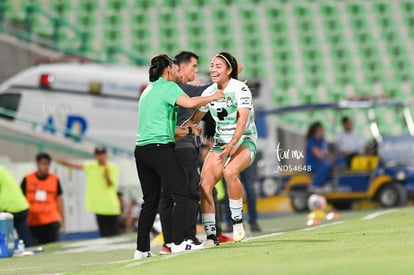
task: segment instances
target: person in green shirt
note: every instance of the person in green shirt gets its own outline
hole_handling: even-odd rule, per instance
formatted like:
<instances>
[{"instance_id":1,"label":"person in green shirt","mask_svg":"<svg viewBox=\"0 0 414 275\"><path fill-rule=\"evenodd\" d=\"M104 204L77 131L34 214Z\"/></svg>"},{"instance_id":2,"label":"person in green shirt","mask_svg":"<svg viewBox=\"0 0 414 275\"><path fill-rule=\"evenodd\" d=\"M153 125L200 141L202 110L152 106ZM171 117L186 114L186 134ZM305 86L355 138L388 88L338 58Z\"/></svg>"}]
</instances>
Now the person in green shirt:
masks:
<instances>
[{"instance_id":1,"label":"person in green shirt","mask_svg":"<svg viewBox=\"0 0 414 275\"><path fill-rule=\"evenodd\" d=\"M16 229L19 239L23 240L25 246L31 246L32 242L31 237L30 230L28 226L27 221L29 205L22 191L11 173L7 170L4 167L0 166L0 212L7 212L13 214L13 218L14 228Z\"/></svg>"},{"instance_id":2,"label":"person in green shirt","mask_svg":"<svg viewBox=\"0 0 414 275\"><path fill-rule=\"evenodd\" d=\"M170 57L164 54L152 57L149 69L149 77L150 83L140 96L138 111L138 125L135 157L138 175L141 183L144 200L138 224L137 247L134 255L135 259L154 256L150 251L150 233L158 208L161 190L171 193L174 200L172 207L173 242L171 246L171 252L174 253L204 248L202 244L197 245L191 240L186 240L186 230L188 221L187 208L189 200L189 183L175 151L174 139L187 134L191 135L194 129L192 125L185 127L176 127L178 106L186 108L195 108L219 99L224 96L221 90L205 97L189 97L175 82L177 69Z\"/></svg>"},{"instance_id":3,"label":"person in green shirt","mask_svg":"<svg viewBox=\"0 0 414 275\"><path fill-rule=\"evenodd\" d=\"M95 213L100 234L103 237L108 237L116 235L119 233L119 217L121 213L121 207L118 195L119 177L119 167L114 163L107 161L107 151L105 147L96 147L94 152L95 160L86 162L82 164L72 163L65 160L56 160L57 163L76 169L82 169L85 173L87 178L86 183L85 206L86 210Z\"/></svg>"}]
</instances>

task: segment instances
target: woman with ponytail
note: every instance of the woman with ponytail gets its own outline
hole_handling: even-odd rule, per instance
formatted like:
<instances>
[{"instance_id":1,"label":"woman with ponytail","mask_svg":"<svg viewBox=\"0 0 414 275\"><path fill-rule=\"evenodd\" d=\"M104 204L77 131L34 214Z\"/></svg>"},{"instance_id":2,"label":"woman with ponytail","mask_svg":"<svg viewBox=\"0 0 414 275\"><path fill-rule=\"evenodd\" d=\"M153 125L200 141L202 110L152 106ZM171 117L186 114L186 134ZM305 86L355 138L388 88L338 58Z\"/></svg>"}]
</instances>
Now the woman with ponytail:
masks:
<instances>
[{"instance_id":1,"label":"woman with ponytail","mask_svg":"<svg viewBox=\"0 0 414 275\"><path fill-rule=\"evenodd\" d=\"M210 96L218 90L224 90L224 98L210 103L198 109L184 125L192 125L199 122L206 112L210 112L216 123L216 129L214 139L214 144L204 162L200 181L202 219L207 237L206 246L217 245L214 202L212 192L215 184L224 176L227 186L231 215L233 222L233 239L240 242L245 236L242 217L242 185L239 179L239 174L253 162L256 154L256 145L257 133L254 121L254 111L251 92L244 82L237 80L238 74L238 63L232 55L226 52L221 52L212 58L209 71L213 84L204 91L202 96Z\"/></svg>"},{"instance_id":2,"label":"woman with ponytail","mask_svg":"<svg viewBox=\"0 0 414 275\"><path fill-rule=\"evenodd\" d=\"M191 98L174 82L176 78L176 68L171 58L164 54L152 57L149 69L149 77L150 83L140 96L138 112L138 126L135 153L136 165L143 193L144 199L138 224L137 247L134 255L135 259L154 256L150 251L150 233L158 208L161 189L171 193L175 201L171 211L173 223L173 243L171 249L172 253L198 249L202 248L202 245L196 245L190 240L186 240L187 208L189 193L185 173L175 153L174 144L176 136L190 135L197 130L200 135L199 128L192 125L185 127L176 127L178 105L187 108L196 108L224 97L223 93L220 89L206 97L195 97Z\"/></svg>"}]
</instances>

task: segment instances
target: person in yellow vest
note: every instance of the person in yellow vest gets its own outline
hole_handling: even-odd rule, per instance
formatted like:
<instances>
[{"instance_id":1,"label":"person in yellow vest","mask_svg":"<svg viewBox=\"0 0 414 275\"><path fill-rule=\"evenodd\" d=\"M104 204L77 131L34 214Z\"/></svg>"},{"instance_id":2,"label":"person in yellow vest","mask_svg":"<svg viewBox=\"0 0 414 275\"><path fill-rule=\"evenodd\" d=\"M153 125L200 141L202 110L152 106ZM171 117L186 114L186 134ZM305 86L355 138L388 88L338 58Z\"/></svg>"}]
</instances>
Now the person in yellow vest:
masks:
<instances>
[{"instance_id":1,"label":"person in yellow vest","mask_svg":"<svg viewBox=\"0 0 414 275\"><path fill-rule=\"evenodd\" d=\"M24 244L27 246L32 246L30 230L27 223L27 220L29 205L22 191L11 173L7 170L4 167L0 166L0 212L7 212L13 214L13 221L14 227L18 235L19 239L23 240Z\"/></svg>"},{"instance_id":2,"label":"person in yellow vest","mask_svg":"<svg viewBox=\"0 0 414 275\"><path fill-rule=\"evenodd\" d=\"M58 176L49 172L50 165L52 160L50 155L46 153L39 153L36 158L37 171L31 173L25 176L21 184L21 188L29 204L29 210L27 222L31 232L33 245L55 242L59 241L59 232L64 229L64 212L63 191Z\"/></svg>"},{"instance_id":3,"label":"person in yellow vest","mask_svg":"<svg viewBox=\"0 0 414 275\"><path fill-rule=\"evenodd\" d=\"M119 217L121 213L121 207L117 192L119 183L119 169L116 164L107 161L107 151L105 147L96 147L94 153L95 157L95 161L88 161L82 164L72 163L65 160L56 160L57 163L75 169L82 169L85 173L87 178L86 185L85 206L86 210L95 213L100 234L103 237L107 237L117 235L119 231Z\"/></svg>"}]
</instances>

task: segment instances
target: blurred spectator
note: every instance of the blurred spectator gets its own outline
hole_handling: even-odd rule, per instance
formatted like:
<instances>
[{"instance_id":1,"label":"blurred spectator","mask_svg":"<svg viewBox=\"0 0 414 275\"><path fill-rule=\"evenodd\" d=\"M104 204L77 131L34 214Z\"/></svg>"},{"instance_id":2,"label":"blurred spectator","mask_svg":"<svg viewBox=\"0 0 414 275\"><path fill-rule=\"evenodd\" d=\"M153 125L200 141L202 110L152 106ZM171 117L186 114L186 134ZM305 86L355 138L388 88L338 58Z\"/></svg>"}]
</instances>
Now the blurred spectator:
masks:
<instances>
[{"instance_id":1,"label":"blurred spectator","mask_svg":"<svg viewBox=\"0 0 414 275\"><path fill-rule=\"evenodd\" d=\"M128 206L123 216L124 220L124 225L127 233L128 232L129 232L137 230L139 216L142 202L140 204L138 199L132 198L128 205ZM158 214L157 213L151 232L156 235L162 233L162 228L161 224L160 215Z\"/></svg>"},{"instance_id":2,"label":"blurred spectator","mask_svg":"<svg viewBox=\"0 0 414 275\"><path fill-rule=\"evenodd\" d=\"M86 210L96 214L97 223L99 228L100 235L103 237L107 237L117 235L119 231L118 221L121 210L120 200L118 196L119 174L119 169L116 164L107 161L107 151L105 147L97 147L94 152L95 160L86 162L83 164L72 163L64 160L56 160L56 162L74 169L82 169L85 173L87 177L86 185L85 206Z\"/></svg>"},{"instance_id":3,"label":"blurred spectator","mask_svg":"<svg viewBox=\"0 0 414 275\"><path fill-rule=\"evenodd\" d=\"M306 136L307 140L306 149L306 165L310 165L312 172L313 176L312 187L321 187L329 175L332 168L334 162L334 158L332 153L330 152L328 144L324 137L324 128L320 122L315 122L309 128Z\"/></svg>"},{"instance_id":4,"label":"blurred spectator","mask_svg":"<svg viewBox=\"0 0 414 275\"><path fill-rule=\"evenodd\" d=\"M124 224L126 232L131 232L136 230L137 228L137 223L139 215L140 209L139 205L136 199L132 198L128 205L127 209L126 210L123 214Z\"/></svg>"},{"instance_id":5,"label":"blurred spectator","mask_svg":"<svg viewBox=\"0 0 414 275\"><path fill-rule=\"evenodd\" d=\"M4 168L0 166L0 212L7 212L13 214L13 218L14 228L16 229L19 239L23 240L24 244L27 246L31 246L31 236L29 228L27 224L27 220L29 205L25 197L11 173Z\"/></svg>"},{"instance_id":6,"label":"blurred spectator","mask_svg":"<svg viewBox=\"0 0 414 275\"><path fill-rule=\"evenodd\" d=\"M64 229L64 220L63 193L58 176L49 172L51 161L50 155L46 153L39 153L36 158L37 171L29 174L25 176L21 184L21 188L29 203L28 225L29 225L32 237L33 245L59 241L59 231Z\"/></svg>"},{"instance_id":7,"label":"blurred spectator","mask_svg":"<svg viewBox=\"0 0 414 275\"><path fill-rule=\"evenodd\" d=\"M343 132L338 136L337 143L337 147L341 156L346 160L348 167L350 167L351 161L354 156L363 154L364 152L365 143L362 137L361 137L353 131L353 127L351 119L345 116L342 120Z\"/></svg>"}]
</instances>

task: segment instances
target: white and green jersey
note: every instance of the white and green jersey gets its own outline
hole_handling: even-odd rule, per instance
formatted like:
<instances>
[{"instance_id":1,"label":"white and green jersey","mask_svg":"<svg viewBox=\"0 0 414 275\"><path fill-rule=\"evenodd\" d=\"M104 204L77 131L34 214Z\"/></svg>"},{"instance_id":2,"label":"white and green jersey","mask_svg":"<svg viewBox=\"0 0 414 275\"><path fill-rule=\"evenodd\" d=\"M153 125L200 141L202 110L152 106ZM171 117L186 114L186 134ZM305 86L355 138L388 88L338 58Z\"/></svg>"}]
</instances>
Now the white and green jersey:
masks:
<instances>
[{"instance_id":1,"label":"white and green jersey","mask_svg":"<svg viewBox=\"0 0 414 275\"><path fill-rule=\"evenodd\" d=\"M239 142L240 143L244 140L250 140L256 143L257 136L257 132L254 120L254 110L252 102L252 96L250 90L245 83L235 79L230 79L230 82L224 90L225 97L201 107L198 110L202 112L206 112L210 111L211 114L216 123L216 130L215 137L217 143L229 143L231 140L237 125L237 109L242 108L246 108L250 109L249 117L242 137ZM217 84L215 82L202 93L202 96L207 96L213 94L217 89Z\"/></svg>"}]
</instances>

